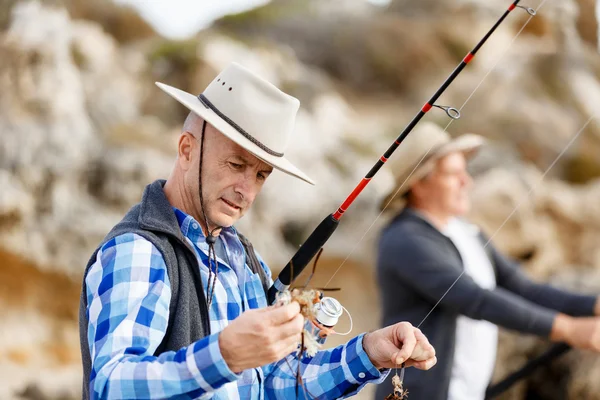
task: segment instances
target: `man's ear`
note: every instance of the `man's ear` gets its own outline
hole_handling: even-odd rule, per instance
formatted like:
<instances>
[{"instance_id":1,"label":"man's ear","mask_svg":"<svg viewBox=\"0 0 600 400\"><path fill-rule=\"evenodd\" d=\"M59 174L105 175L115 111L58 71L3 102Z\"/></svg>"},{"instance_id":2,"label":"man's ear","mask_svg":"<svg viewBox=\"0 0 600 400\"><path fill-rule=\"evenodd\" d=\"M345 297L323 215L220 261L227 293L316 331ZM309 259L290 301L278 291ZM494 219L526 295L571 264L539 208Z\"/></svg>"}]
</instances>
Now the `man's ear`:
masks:
<instances>
[{"instance_id":1,"label":"man's ear","mask_svg":"<svg viewBox=\"0 0 600 400\"><path fill-rule=\"evenodd\" d=\"M196 140L194 136L188 132L184 132L179 136L178 147L178 162L180 166L183 170L187 170L191 168L192 164L193 154L193 150L196 144Z\"/></svg>"},{"instance_id":2,"label":"man's ear","mask_svg":"<svg viewBox=\"0 0 600 400\"><path fill-rule=\"evenodd\" d=\"M411 185L410 190L410 197L412 201L420 199L422 195L423 191L423 180L419 180Z\"/></svg>"}]
</instances>

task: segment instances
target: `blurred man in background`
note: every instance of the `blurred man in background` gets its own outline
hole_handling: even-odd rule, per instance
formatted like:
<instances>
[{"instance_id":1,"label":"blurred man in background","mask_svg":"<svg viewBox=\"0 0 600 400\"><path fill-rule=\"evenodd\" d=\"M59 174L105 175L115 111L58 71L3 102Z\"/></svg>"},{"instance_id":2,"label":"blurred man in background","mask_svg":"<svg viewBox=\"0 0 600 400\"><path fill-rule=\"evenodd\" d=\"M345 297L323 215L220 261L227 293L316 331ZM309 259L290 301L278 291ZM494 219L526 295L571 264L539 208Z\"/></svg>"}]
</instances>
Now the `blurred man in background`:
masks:
<instances>
[{"instance_id":1,"label":"blurred man in background","mask_svg":"<svg viewBox=\"0 0 600 400\"><path fill-rule=\"evenodd\" d=\"M159 83L160 88L191 110L178 141L178 156L168 180L155 182L147 186L142 198L111 231L92 256L85 271L80 307L80 333L84 370L84 398L134 399L195 398L234 399L294 398L296 389L297 351L305 322L298 303L267 308L266 290L272 283L270 271L246 239L232 225L246 213L274 167L306 182L313 182L282 155L293 129L299 102L237 64L233 64L218 75L199 97ZM338 348L318 352L314 358L303 358L301 370L306 391L317 398L330 399L354 395L368 382L378 382L387 375L383 370L403 361L422 369L429 369L436 362L434 350L420 331L405 322L355 338Z\"/></svg>"},{"instance_id":2,"label":"blurred man in background","mask_svg":"<svg viewBox=\"0 0 600 400\"><path fill-rule=\"evenodd\" d=\"M396 215L383 231L379 240L377 270L385 325L400 321L408 321L417 326L425 318L421 328L437 350L438 365L425 375L415 370L406 370L405 385L413 399L442 400L482 400L493 373L497 349L498 326L567 343L578 348L600 351L600 317L600 304L596 297L575 294L530 281L522 272L517 264L497 251L475 226L462 219L470 210L469 190L472 180L467 170L467 161L483 143L482 137L470 134L453 139L434 124L428 124L409 136L398 150L398 163L393 169L397 186L382 203L381 207L395 211ZM389 381L378 387L376 399L382 399L391 387ZM440 304L429 314L439 300Z\"/></svg>"}]
</instances>

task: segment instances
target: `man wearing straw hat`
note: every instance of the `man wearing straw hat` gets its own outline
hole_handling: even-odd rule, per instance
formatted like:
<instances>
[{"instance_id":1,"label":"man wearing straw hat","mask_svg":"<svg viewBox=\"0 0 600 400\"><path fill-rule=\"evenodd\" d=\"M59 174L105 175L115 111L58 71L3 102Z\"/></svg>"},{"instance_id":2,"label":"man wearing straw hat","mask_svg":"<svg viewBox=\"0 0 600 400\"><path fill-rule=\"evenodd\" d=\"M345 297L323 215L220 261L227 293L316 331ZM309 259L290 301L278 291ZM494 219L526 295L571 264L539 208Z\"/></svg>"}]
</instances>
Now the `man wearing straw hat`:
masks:
<instances>
[{"instance_id":1,"label":"man wearing straw hat","mask_svg":"<svg viewBox=\"0 0 600 400\"><path fill-rule=\"evenodd\" d=\"M85 271L80 306L80 336L84 371L83 398L122 399L206 398L236 399L293 398L296 390L297 352L304 323L298 303L267 307L265 290L272 284L270 271L249 243L232 225L247 212L274 167L309 184L313 181L283 156L292 132L299 102L241 66L234 63L219 74L199 97L159 83L160 88L191 111L185 122L178 143L178 156L168 179L156 181L147 186L141 199L109 233L91 257ZM378 382L386 376L385 370L402 361L425 370L436 364L435 352L423 334L407 323L399 323L358 337L337 348L318 352L314 358L303 358L301 371L307 395L327 399L352 396L369 382Z\"/></svg>"},{"instance_id":2,"label":"man wearing straw hat","mask_svg":"<svg viewBox=\"0 0 600 400\"><path fill-rule=\"evenodd\" d=\"M439 364L425 375L413 369L406 371L405 384L413 398L433 400L483 400L495 365L498 326L517 331L566 342L575 347L600 351L600 319L579 317L600 315L600 304L596 297L574 294L530 281L519 269L518 265L498 252L477 229L462 218L470 210L469 191L472 181L467 170L467 162L483 144L483 138L469 133L452 140L439 126L429 123L412 133L399 148L392 169L396 179L396 186L380 206L396 215L384 229L379 240L377 270L385 325L402 320L420 326L436 349ZM377 388L378 400L390 390L390 383L384 383Z\"/></svg>"}]
</instances>

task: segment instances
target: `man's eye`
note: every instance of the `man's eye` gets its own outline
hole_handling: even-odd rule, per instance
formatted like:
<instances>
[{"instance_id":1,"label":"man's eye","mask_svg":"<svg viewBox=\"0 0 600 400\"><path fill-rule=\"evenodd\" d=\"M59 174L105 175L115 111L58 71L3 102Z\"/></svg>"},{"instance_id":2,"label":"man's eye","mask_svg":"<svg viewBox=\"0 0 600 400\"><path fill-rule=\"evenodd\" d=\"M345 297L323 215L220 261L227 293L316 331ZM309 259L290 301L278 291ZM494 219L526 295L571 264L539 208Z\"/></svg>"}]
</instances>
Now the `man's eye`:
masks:
<instances>
[{"instance_id":1,"label":"man's eye","mask_svg":"<svg viewBox=\"0 0 600 400\"><path fill-rule=\"evenodd\" d=\"M230 162L231 167L237 170L241 169L244 166L241 164Z\"/></svg>"},{"instance_id":2,"label":"man's eye","mask_svg":"<svg viewBox=\"0 0 600 400\"><path fill-rule=\"evenodd\" d=\"M258 180L262 181L266 180L267 176L264 175L266 174L259 173L258 175L257 173Z\"/></svg>"}]
</instances>

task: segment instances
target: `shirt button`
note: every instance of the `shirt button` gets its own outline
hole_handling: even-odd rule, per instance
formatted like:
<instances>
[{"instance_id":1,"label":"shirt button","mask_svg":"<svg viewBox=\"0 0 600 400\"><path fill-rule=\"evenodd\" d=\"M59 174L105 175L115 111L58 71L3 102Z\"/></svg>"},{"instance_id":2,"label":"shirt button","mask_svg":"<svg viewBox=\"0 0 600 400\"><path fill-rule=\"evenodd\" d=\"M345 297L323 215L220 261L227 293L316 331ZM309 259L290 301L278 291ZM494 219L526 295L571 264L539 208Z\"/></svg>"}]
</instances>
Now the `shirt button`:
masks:
<instances>
[{"instance_id":1,"label":"shirt button","mask_svg":"<svg viewBox=\"0 0 600 400\"><path fill-rule=\"evenodd\" d=\"M198 224L197 223L193 223L192 225L193 229L198 229Z\"/></svg>"},{"instance_id":2,"label":"shirt button","mask_svg":"<svg viewBox=\"0 0 600 400\"><path fill-rule=\"evenodd\" d=\"M362 379L365 378L366 374L364 372L360 372L358 375L358 377Z\"/></svg>"}]
</instances>

